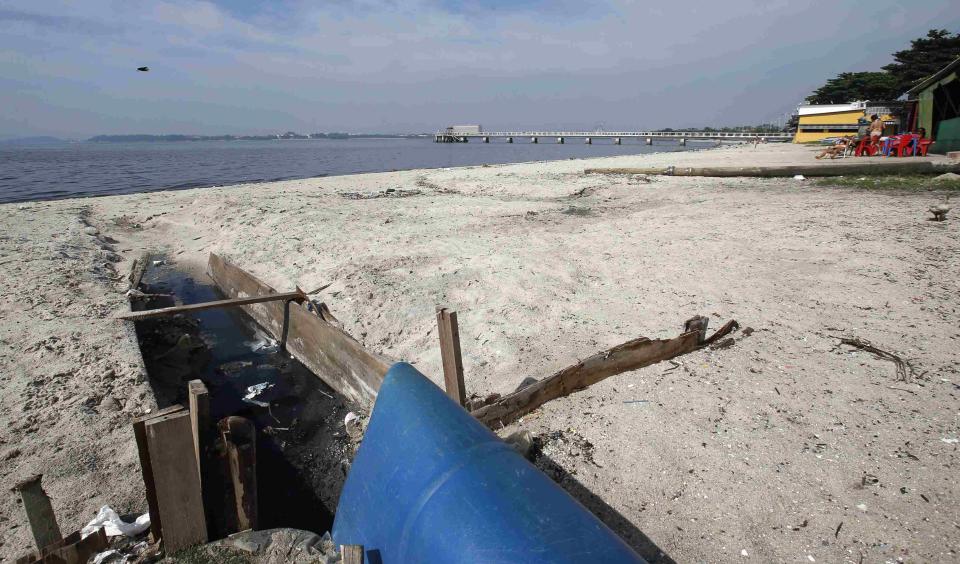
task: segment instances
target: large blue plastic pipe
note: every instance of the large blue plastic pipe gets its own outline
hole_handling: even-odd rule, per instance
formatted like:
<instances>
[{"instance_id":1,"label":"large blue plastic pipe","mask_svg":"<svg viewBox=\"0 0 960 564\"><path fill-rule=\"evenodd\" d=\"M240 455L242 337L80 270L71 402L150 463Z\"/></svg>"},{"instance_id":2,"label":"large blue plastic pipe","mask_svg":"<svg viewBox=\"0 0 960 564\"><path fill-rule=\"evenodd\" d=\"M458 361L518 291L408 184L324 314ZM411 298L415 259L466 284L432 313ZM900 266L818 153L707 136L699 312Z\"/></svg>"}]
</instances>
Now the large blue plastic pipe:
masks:
<instances>
[{"instance_id":1,"label":"large blue plastic pipe","mask_svg":"<svg viewBox=\"0 0 960 564\"><path fill-rule=\"evenodd\" d=\"M410 365L400 362L391 367L380 390L371 419L339 500L332 535L336 544L363 544L367 562L374 564L450 563L617 563L644 562L625 542L551 480L450 399L442 391Z\"/></svg>"}]
</instances>

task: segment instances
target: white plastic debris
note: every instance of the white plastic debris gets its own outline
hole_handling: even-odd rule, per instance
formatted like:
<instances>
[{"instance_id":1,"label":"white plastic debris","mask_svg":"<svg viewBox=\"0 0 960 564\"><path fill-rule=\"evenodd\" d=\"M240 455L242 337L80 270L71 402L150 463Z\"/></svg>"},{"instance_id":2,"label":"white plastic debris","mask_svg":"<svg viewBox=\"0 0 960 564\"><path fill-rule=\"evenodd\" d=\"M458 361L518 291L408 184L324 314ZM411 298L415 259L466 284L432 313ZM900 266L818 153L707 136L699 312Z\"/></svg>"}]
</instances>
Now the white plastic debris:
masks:
<instances>
[{"instance_id":1,"label":"white plastic debris","mask_svg":"<svg viewBox=\"0 0 960 564\"><path fill-rule=\"evenodd\" d=\"M245 346L249 347L254 352L260 354L273 354L277 352L279 343L258 329L255 334L254 340L245 342Z\"/></svg>"},{"instance_id":2,"label":"white plastic debris","mask_svg":"<svg viewBox=\"0 0 960 564\"><path fill-rule=\"evenodd\" d=\"M164 261L162 260L156 260L152 261L152 263L153 266L159 266L164 264Z\"/></svg>"},{"instance_id":3,"label":"white plastic debris","mask_svg":"<svg viewBox=\"0 0 960 564\"><path fill-rule=\"evenodd\" d=\"M254 399L265 391L273 387L274 383L264 382L247 387L247 393L244 395L243 400L249 403L263 407L269 407L269 402L264 402Z\"/></svg>"},{"instance_id":4,"label":"white plastic debris","mask_svg":"<svg viewBox=\"0 0 960 564\"><path fill-rule=\"evenodd\" d=\"M124 536L133 537L138 535L147 529L150 525L150 521L149 512L138 517L134 523L127 523L121 520L118 514L106 504L100 508L95 518L82 528L81 533L83 538L93 533L99 528L104 527L106 535L110 537L124 535Z\"/></svg>"},{"instance_id":5,"label":"white plastic debris","mask_svg":"<svg viewBox=\"0 0 960 564\"><path fill-rule=\"evenodd\" d=\"M740 553L742 557L743 556L746 557L748 556L748 552L746 549L742 549Z\"/></svg>"},{"instance_id":6,"label":"white plastic debris","mask_svg":"<svg viewBox=\"0 0 960 564\"><path fill-rule=\"evenodd\" d=\"M960 442L960 439L956 438L951 438L943 437L945 438L941 438L941 441L948 444L955 444L959 442Z\"/></svg>"},{"instance_id":7,"label":"white plastic debris","mask_svg":"<svg viewBox=\"0 0 960 564\"><path fill-rule=\"evenodd\" d=\"M805 179L804 175L800 174L798 174L793 177L794 180L805 180Z\"/></svg>"},{"instance_id":8,"label":"white plastic debris","mask_svg":"<svg viewBox=\"0 0 960 564\"><path fill-rule=\"evenodd\" d=\"M118 550L112 549L94 555L93 564L101 564L109 562L111 564L124 564L129 561L129 556L121 554Z\"/></svg>"},{"instance_id":9,"label":"white plastic debris","mask_svg":"<svg viewBox=\"0 0 960 564\"><path fill-rule=\"evenodd\" d=\"M351 411L347 413L344 420L344 424L345 426L349 426L351 422L358 420L359 420L359 416L355 413Z\"/></svg>"}]
</instances>

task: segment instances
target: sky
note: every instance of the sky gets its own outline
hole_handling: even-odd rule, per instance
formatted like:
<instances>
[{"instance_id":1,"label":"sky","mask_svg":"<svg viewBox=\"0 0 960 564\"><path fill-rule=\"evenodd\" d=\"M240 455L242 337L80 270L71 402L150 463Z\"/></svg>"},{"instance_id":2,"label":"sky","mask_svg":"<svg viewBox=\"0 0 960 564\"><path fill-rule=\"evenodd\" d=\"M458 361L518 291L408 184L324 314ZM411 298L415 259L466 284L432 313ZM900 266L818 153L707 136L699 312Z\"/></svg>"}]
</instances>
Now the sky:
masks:
<instances>
[{"instance_id":1,"label":"sky","mask_svg":"<svg viewBox=\"0 0 960 564\"><path fill-rule=\"evenodd\" d=\"M935 27L960 32L960 2L954 0L892 1L727 0L723 1L545 0L378 0L276 1L0 0L0 137L47 135L79 139L98 134L256 134L285 132L431 132L452 124L481 124L486 129L644 129L753 124L780 120L825 80L843 71L877 70L891 60L890 54Z\"/></svg>"}]
</instances>

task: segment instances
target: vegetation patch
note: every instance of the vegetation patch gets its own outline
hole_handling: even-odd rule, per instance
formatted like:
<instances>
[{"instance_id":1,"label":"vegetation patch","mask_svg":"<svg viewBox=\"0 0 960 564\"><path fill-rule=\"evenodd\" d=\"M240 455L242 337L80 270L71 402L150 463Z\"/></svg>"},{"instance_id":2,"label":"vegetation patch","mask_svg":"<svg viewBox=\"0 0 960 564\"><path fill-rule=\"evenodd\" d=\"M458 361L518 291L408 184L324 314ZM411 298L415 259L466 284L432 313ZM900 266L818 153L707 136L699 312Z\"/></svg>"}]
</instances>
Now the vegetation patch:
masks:
<instances>
[{"instance_id":1,"label":"vegetation patch","mask_svg":"<svg viewBox=\"0 0 960 564\"><path fill-rule=\"evenodd\" d=\"M852 176L830 177L815 179L815 185L819 186L851 188L869 190L881 190L919 192L948 191L960 191L960 178L941 178L936 176L922 175L892 175L888 176L868 176L864 177Z\"/></svg>"}]
</instances>

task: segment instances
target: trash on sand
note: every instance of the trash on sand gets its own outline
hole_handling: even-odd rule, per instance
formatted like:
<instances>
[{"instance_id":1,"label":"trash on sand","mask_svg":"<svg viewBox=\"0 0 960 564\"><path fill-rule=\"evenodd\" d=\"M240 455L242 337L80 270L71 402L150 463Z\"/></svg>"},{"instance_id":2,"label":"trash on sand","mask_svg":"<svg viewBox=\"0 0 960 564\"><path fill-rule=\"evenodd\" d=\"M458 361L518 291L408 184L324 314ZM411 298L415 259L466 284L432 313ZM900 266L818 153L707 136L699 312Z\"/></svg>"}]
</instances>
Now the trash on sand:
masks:
<instances>
[{"instance_id":1,"label":"trash on sand","mask_svg":"<svg viewBox=\"0 0 960 564\"><path fill-rule=\"evenodd\" d=\"M164 261L162 260L156 260L152 261L152 263L153 266L159 266L164 264Z\"/></svg>"},{"instance_id":2,"label":"trash on sand","mask_svg":"<svg viewBox=\"0 0 960 564\"><path fill-rule=\"evenodd\" d=\"M262 407L269 407L269 402L264 402L256 400L255 398L265 391L273 387L274 383L264 382L247 387L247 393L242 397L245 402Z\"/></svg>"},{"instance_id":3,"label":"trash on sand","mask_svg":"<svg viewBox=\"0 0 960 564\"><path fill-rule=\"evenodd\" d=\"M798 174L793 177L794 180L805 180L805 179L804 175L800 174Z\"/></svg>"},{"instance_id":4,"label":"trash on sand","mask_svg":"<svg viewBox=\"0 0 960 564\"><path fill-rule=\"evenodd\" d=\"M642 404L649 403L649 400L626 400L622 402L625 404Z\"/></svg>"},{"instance_id":5,"label":"trash on sand","mask_svg":"<svg viewBox=\"0 0 960 564\"><path fill-rule=\"evenodd\" d=\"M955 444L959 442L960 442L960 439L956 438L949 438L943 437L945 438L941 438L941 441L948 444Z\"/></svg>"},{"instance_id":6,"label":"trash on sand","mask_svg":"<svg viewBox=\"0 0 960 564\"><path fill-rule=\"evenodd\" d=\"M126 555L122 555L118 550L110 549L96 554L92 560L93 564L101 564L108 562L119 564L125 564L130 558Z\"/></svg>"},{"instance_id":7,"label":"trash on sand","mask_svg":"<svg viewBox=\"0 0 960 564\"><path fill-rule=\"evenodd\" d=\"M347 435L354 440L359 440L363 434L360 418L357 414L351 411L347 413L344 420L344 424Z\"/></svg>"},{"instance_id":8,"label":"trash on sand","mask_svg":"<svg viewBox=\"0 0 960 564\"><path fill-rule=\"evenodd\" d=\"M124 535L124 536L133 537L138 535L147 529L150 525L150 520L149 513L145 513L137 518L134 523L127 523L121 520L118 514L106 504L100 508L95 518L82 528L81 533L83 538L93 533L101 527L105 527L105 532L108 537Z\"/></svg>"}]
</instances>

